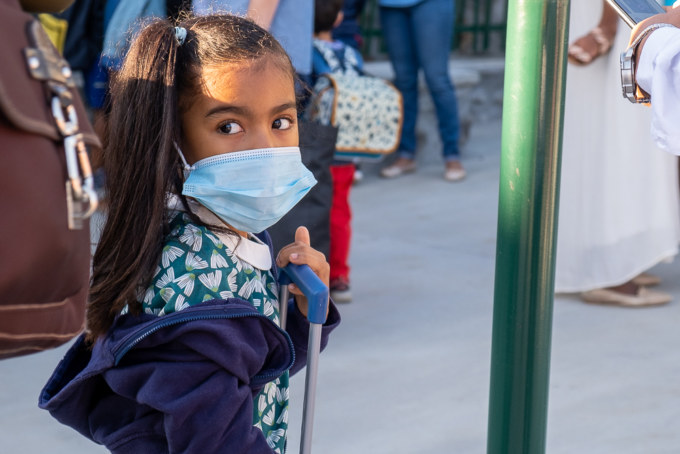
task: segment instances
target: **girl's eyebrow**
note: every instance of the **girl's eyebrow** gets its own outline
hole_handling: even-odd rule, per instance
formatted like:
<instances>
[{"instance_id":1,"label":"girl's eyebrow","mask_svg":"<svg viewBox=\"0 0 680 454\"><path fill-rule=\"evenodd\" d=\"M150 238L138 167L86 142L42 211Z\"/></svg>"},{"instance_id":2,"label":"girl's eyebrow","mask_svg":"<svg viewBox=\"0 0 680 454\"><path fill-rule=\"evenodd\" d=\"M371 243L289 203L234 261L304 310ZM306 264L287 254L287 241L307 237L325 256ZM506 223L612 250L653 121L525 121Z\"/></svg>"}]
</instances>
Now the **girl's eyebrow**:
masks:
<instances>
[{"instance_id":1,"label":"girl's eyebrow","mask_svg":"<svg viewBox=\"0 0 680 454\"><path fill-rule=\"evenodd\" d=\"M247 107L243 106L239 106L224 104L213 108L208 111L205 116L206 118L217 115L227 113L231 113L243 116L248 116L252 115L252 111ZM296 102L292 101L280 105L275 107L271 109L271 114L276 114L290 109L297 110L297 106Z\"/></svg>"},{"instance_id":2,"label":"girl's eyebrow","mask_svg":"<svg viewBox=\"0 0 680 454\"><path fill-rule=\"evenodd\" d=\"M291 109L297 110L297 103L293 101L290 102L286 103L285 103L272 109L273 114L282 112Z\"/></svg>"},{"instance_id":3,"label":"girl's eyebrow","mask_svg":"<svg viewBox=\"0 0 680 454\"><path fill-rule=\"evenodd\" d=\"M206 118L217 115L223 113L233 113L241 115L248 115L251 110L246 107L236 106L232 105L228 105L224 104L226 105L221 105L213 108L208 111L205 116Z\"/></svg>"}]
</instances>

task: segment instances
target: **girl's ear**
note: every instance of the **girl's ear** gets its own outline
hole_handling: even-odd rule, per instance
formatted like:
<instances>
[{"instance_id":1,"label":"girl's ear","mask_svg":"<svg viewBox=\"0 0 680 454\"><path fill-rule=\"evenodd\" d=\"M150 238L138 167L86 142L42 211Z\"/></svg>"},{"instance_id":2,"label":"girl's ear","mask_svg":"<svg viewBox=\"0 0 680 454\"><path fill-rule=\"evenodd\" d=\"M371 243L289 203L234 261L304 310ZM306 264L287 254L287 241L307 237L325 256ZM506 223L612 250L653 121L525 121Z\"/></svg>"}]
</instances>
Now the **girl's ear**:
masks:
<instances>
[{"instance_id":1,"label":"girl's ear","mask_svg":"<svg viewBox=\"0 0 680 454\"><path fill-rule=\"evenodd\" d=\"M342 22L344 19L344 13L342 10L338 12L336 19L333 25L333 28L337 28Z\"/></svg>"}]
</instances>

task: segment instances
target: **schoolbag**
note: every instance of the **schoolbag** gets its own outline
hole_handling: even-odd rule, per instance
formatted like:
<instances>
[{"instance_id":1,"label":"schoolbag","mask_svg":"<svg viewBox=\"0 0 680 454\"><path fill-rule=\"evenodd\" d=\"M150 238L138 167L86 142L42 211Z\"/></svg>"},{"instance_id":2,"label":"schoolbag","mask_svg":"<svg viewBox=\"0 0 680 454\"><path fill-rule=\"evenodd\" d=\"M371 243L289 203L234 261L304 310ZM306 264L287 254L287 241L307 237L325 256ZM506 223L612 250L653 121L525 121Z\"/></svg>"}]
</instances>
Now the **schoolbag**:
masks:
<instances>
[{"instance_id":1,"label":"schoolbag","mask_svg":"<svg viewBox=\"0 0 680 454\"><path fill-rule=\"evenodd\" d=\"M40 23L19 8L19 2L2 0L0 4L0 59L4 64L0 69L0 150L3 160L0 170L0 210L3 214L0 230L2 253L0 257L0 359L23 355L58 346L70 340L84 329L86 302L89 286L90 252L89 217L97 206L86 145L99 147L100 143L86 117L84 108L76 90L70 67L53 46Z\"/></svg>"},{"instance_id":2,"label":"schoolbag","mask_svg":"<svg viewBox=\"0 0 680 454\"><path fill-rule=\"evenodd\" d=\"M401 93L389 82L381 78L368 75L358 70L357 66L358 62L353 52L344 51L344 61L341 61L332 49L315 39L314 46L323 56L331 71L319 77L313 88L313 92L307 113L310 120L338 128L335 159L380 159L384 155L395 151L399 143L403 118L403 107Z\"/></svg>"}]
</instances>

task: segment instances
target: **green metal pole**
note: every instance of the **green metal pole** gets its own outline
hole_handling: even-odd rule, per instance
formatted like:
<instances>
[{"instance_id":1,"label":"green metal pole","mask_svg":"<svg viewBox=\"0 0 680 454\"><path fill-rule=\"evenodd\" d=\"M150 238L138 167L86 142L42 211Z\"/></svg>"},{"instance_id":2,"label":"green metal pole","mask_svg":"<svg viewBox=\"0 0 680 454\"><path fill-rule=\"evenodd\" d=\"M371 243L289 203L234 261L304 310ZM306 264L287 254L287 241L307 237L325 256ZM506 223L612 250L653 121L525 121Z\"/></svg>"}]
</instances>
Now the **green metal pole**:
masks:
<instances>
[{"instance_id":1,"label":"green metal pole","mask_svg":"<svg viewBox=\"0 0 680 454\"><path fill-rule=\"evenodd\" d=\"M554 281L554 276L565 71L569 0L510 0L508 14L498 225L487 453L536 454L545 453Z\"/></svg>"}]
</instances>

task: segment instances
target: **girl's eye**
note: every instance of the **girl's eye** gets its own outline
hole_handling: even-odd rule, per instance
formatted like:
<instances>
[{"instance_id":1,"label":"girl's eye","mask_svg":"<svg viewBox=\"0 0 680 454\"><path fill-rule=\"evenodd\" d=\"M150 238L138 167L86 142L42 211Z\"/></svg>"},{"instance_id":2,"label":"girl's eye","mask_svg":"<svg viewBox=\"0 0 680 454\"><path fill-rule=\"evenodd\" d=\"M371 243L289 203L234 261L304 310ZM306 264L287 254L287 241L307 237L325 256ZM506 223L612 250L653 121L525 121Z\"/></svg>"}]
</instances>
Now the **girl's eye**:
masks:
<instances>
[{"instance_id":1,"label":"girl's eye","mask_svg":"<svg viewBox=\"0 0 680 454\"><path fill-rule=\"evenodd\" d=\"M241 126L237 123L235 122L228 122L223 124L218 127L219 132L223 134L234 134L242 131L243 130Z\"/></svg>"},{"instance_id":2,"label":"girl's eye","mask_svg":"<svg viewBox=\"0 0 680 454\"><path fill-rule=\"evenodd\" d=\"M284 118L280 118L273 121L272 128L275 129L285 130L290 129L291 125L292 127L292 122L290 119Z\"/></svg>"}]
</instances>

